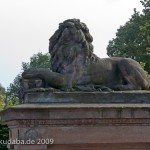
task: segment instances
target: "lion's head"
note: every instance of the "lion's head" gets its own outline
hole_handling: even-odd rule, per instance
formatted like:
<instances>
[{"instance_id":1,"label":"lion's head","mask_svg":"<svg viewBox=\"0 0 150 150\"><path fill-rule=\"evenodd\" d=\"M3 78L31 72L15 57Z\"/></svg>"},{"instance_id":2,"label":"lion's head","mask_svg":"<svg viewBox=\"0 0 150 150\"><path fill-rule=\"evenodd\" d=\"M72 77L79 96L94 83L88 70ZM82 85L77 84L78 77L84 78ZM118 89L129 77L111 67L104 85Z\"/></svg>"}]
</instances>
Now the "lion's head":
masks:
<instances>
[{"instance_id":1,"label":"lion's head","mask_svg":"<svg viewBox=\"0 0 150 150\"><path fill-rule=\"evenodd\" d=\"M86 25L87 24L81 23L79 19L69 19L59 24L59 28L50 39L49 42L49 51L51 55L51 60L52 70L55 72L64 73L68 71L69 71L68 66L72 65L83 64L85 63L87 59L91 59L93 55L93 47L92 43L93 39L89 32L89 30Z\"/></svg>"}]
</instances>

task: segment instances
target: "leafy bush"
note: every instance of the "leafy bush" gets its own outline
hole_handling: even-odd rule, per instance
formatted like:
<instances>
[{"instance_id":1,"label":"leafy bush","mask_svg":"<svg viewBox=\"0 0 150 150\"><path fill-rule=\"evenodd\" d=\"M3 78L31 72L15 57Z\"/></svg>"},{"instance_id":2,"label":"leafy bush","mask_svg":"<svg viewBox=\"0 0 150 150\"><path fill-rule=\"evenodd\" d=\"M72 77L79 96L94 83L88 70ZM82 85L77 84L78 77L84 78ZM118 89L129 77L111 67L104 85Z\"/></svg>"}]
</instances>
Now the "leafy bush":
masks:
<instances>
[{"instance_id":1,"label":"leafy bush","mask_svg":"<svg viewBox=\"0 0 150 150\"><path fill-rule=\"evenodd\" d=\"M4 125L0 123L0 140L4 141L8 141L9 137L9 130L7 126L8 125ZM5 144L0 144L0 150L8 150L7 145Z\"/></svg>"}]
</instances>

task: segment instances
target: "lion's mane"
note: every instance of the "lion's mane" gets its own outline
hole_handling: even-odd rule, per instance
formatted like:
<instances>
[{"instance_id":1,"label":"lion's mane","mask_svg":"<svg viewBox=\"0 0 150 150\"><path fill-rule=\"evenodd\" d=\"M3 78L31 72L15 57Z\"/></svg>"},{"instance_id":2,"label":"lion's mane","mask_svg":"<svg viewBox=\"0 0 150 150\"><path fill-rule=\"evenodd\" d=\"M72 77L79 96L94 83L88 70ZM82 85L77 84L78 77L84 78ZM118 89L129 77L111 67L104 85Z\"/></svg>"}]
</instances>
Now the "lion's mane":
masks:
<instances>
[{"instance_id":1,"label":"lion's mane","mask_svg":"<svg viewBox=\"0 0 150 150\"><path fill-rule=\"evenodd\" d=\"M68 66L73 65L75 65L75 60L76 62L76 64L78 64L77 60L81 66L82 63L84 66L87 61L95 61L99 58L93 54L93 44L92 46L93 37L90 35L89 30L86 25L87 24L81 23L79 19L69 19L59 24L59 28L49 40L49 51L51 55L51 59L52 71L61 73L65 74L64 73L70 70L67 70ZM79 58L79 55L82 55L82 58L77 59L78 56Z\"/></svg>"}]
</instances>

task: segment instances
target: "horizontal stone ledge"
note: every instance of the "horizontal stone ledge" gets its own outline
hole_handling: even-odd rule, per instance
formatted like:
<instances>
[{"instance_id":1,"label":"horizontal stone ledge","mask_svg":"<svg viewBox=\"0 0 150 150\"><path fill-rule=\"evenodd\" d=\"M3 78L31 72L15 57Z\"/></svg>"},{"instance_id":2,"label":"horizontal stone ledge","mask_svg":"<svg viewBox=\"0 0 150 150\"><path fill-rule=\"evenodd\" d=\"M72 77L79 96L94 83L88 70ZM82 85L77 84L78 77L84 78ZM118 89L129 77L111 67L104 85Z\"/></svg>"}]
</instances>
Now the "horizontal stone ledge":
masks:
<instances>
[{"instance_id":1,"label":"horizontal stone ledge","mask_svg":"<svg viewBox=\"0 0 150 150\"><path fill-rule=\"evenodd\" d=\"M116 103L114 104L121 103L150 103L150 91L114 91L112 92L35 92L27 93L25 94L23 103L27 103L31 104L38 103L51 103L49 104L56 103L85 103L83 104L89 103L93 104L94 103Z\"/></svg>"},{"instance_id":2,"label":"horizontal stone ledge","mask_svg":"<svg viewBox=\"0 0 150 150\"><path fill-rule=\"evenodd\" d=\"M11 107L1 112L0 113L1 118L2 116L2 121L7 122L7 121L16 120L20 120L24 119L31 120L39 120L43 119L48 120L53 120L74 119L91 119L98 118L96 119L114 118L119 119L128 118L139 119L137 118L146 119L150 118L150 104L23 104L17 106Z\"/></svg>"},{"instance_id":3,"label":"horizontal stone ledge","mask_svg":"<svg viewBox=\"0 0 150 150\"><path fill-rule=\"evenodd\" d=\"M35 110L42 109L40 110L52 109L50 110L55 109L70 109L68 108L72 109L73 108L77 109L84 108L82 109L86 108L84 109L88 108L86 109L90 108L88 109L96 108L100 108L105 109L105 108L107 109L112 108L117 109L121 108L123 109L127 108L136 109L150 109L150 104L128 104L130 103L126 104L110 104L112 103L108 104L82 104L84 103L78 104L74 104L70 103L64 104L63 103L57 104L53 103L55 104L22 104L14 106L11 107L6 109L7 110L11 109L11 110L15 109L13 110L22 110L26 109L31 110Z\"/></svg>"}]
</instances>

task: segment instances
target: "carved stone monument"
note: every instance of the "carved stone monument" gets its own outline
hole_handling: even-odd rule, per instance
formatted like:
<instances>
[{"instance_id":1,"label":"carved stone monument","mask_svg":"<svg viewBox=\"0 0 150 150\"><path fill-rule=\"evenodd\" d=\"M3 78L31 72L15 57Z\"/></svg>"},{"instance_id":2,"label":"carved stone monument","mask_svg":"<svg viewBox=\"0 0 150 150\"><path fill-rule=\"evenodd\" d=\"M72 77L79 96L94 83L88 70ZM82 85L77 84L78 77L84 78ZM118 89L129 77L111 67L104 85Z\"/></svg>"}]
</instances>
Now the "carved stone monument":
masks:
<instances>
[{"instance_id":1,"label":"carved stone monument","mask_svg":"<svg viewBox=\"0 0 150 150\"><path fill-rule=\"evenodd\" d=\"M150 90L150 82L145 72L137 62L131 59L125 58L111 58L101 59L96 56L93 52L92 38L86 25L77 19L70 19L59 24L59 28L50 39L49 47L49 51L51 55L51 62L52 70L43 68L26 70L22 75L20 92L21 94L22 104L20 105L9 108L1 112L2 121L6 123L10 129L10 138L11 142L8 144L9 150L77 150L75 149L84 150L146 150L150 149Z\"/></svg>"},{"instance_id":2,"label":"carved stone monument","mask_svg":"<svg viewBox=\"0 0 150 150\"><path fill-rule=\"evenodd\" d=\"M111 90L109 89L116 90L146 90L150 88L150 82L147 77L146 73L139 64L135 61L131 59L127 58L109 58L101 59L93 53L93 47L92 43L93 39L89 32L89 30L85 24L81 22L77 19L69 19L60 24L58 29L50 39L49 47L49 51L51 55L51 62L52 70L43 68L37 69L31 69L24 72L22 76L23 77L22 81L23 89L26 90L32 87L38 88L41 87L51 87L62 90L88 91ZM42 80L40 83L38 79Z\"/></svg>"}]
</instances>

